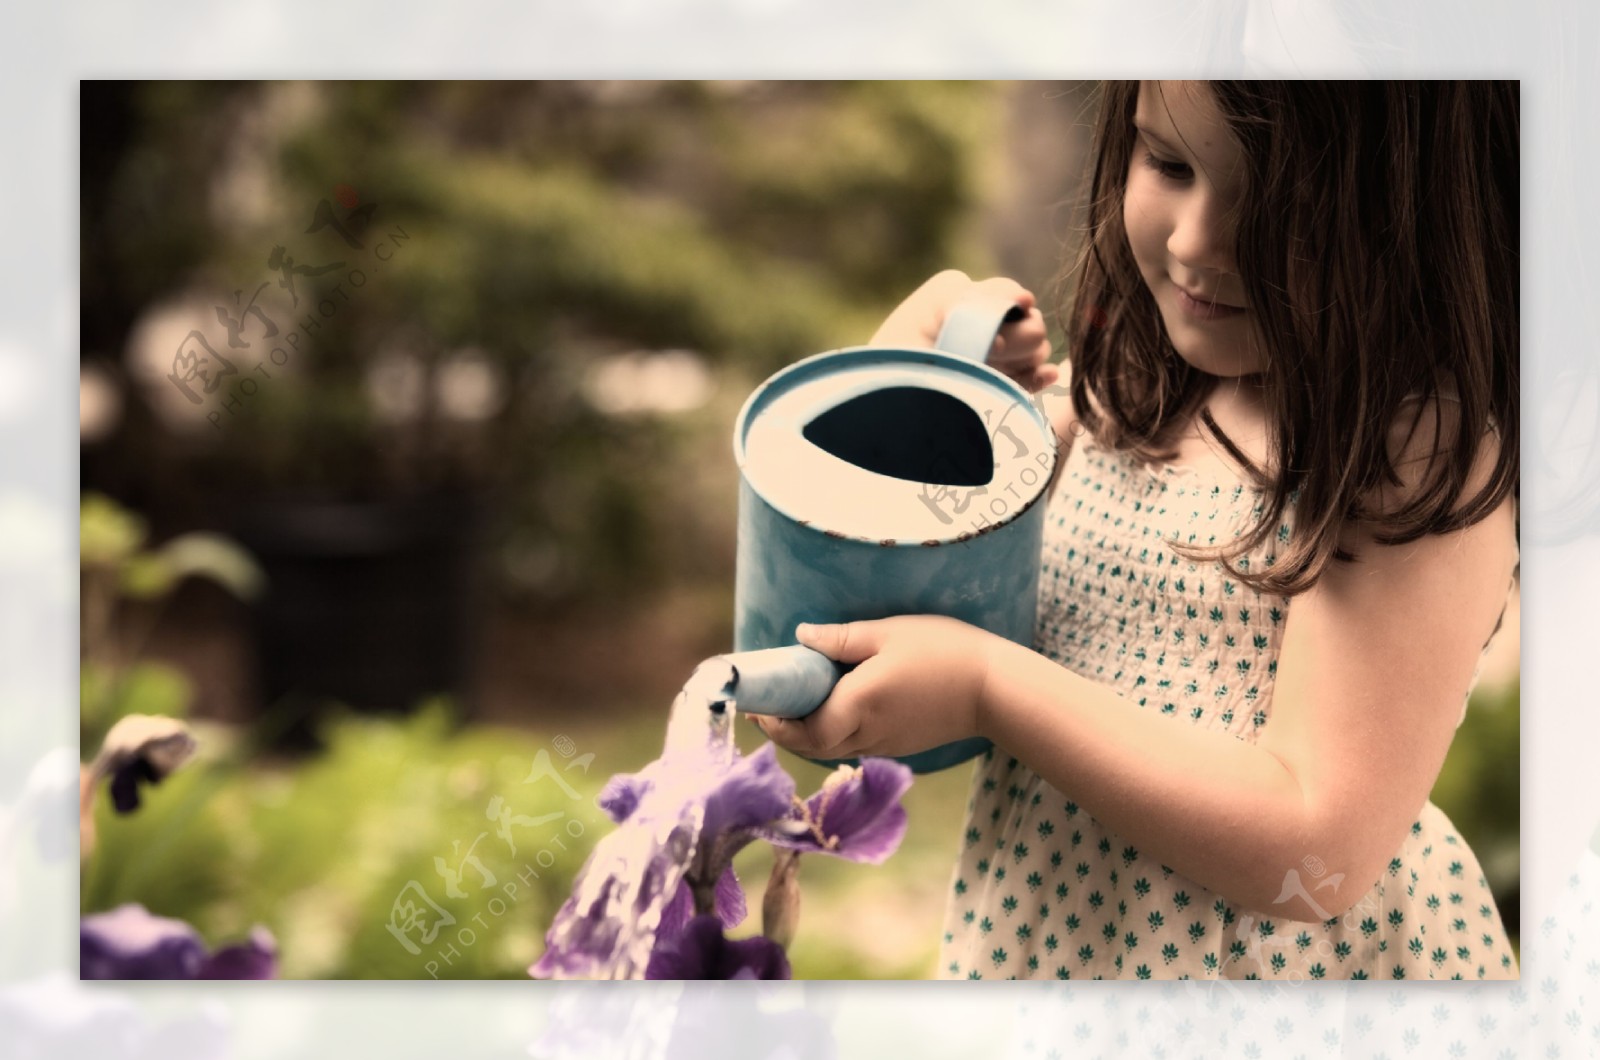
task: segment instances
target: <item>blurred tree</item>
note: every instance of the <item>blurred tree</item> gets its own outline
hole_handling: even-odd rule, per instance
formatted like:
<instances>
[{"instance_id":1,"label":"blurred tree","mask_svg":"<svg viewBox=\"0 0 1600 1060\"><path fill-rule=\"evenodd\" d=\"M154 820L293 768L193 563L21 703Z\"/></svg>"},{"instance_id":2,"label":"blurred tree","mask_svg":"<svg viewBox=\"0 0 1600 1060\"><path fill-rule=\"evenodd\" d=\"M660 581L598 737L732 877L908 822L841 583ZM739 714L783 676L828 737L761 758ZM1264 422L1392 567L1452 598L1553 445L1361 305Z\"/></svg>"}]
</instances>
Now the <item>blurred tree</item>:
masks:
<instances>
[{"instance_id":1,"label":"blurred tree","mask_svg":"<svg viewBox=\"0 0 1600 1060\"><path fill-rule=\"evenodd\" d=\"M489 544L560 559L536 596L629 592L661 577L662 543L695 523L671 497L674 464L698 437L726 433L729 423L609 414L585 399L584 379L598 360L632 349L694 351L740 394L777 367L821 349L862 341L896 298L932 271L976 253L975 210L982 200L979 159L1000 134L1003 89L990 84L550 82L529 84L84 85L98 146L92 156L97 205L84 214L86 316L99 353L126 343L135 309L187 291L201 308L194 324L228 357L211 309L279 277L267 261L277 246L306 266L349 260L326 276L297 276L297 305L274 283L260 295L286 362L264 361L265 344L234 352L239 372L205 402L223 429L201 421L188 439L153 417L134 415L94 467L178 521L209 521L261 496L351 499L492 496ZM338 219L372 207L364 248L306 228L325 201ZM389 239L392 261L372 259L373 240ZM349 281L350 266L365 270L359 291Z\"/></svg>"}]
</instances>

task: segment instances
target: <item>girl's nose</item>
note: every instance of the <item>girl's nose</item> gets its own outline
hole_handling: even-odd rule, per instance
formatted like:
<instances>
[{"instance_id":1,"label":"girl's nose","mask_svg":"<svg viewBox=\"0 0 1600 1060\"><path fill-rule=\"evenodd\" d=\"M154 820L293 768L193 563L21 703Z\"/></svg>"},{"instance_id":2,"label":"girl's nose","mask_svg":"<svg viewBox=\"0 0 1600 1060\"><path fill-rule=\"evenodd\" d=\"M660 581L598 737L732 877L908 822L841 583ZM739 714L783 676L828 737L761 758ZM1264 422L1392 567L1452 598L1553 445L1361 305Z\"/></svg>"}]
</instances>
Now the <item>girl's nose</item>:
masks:
<instances>
[{"instance_id":1,"label":"girl's nose","mask_svg":"<svg viewBox=\"0 0 1600 1060\"><path fill-rule=\"evenodd\" d=\"M1178 262L1197 271L1232 272L1233 246L1233 231L1216 196L1196 190L1177 212L1167 246L1169 254Z\"/></svg>"}]
</instances>

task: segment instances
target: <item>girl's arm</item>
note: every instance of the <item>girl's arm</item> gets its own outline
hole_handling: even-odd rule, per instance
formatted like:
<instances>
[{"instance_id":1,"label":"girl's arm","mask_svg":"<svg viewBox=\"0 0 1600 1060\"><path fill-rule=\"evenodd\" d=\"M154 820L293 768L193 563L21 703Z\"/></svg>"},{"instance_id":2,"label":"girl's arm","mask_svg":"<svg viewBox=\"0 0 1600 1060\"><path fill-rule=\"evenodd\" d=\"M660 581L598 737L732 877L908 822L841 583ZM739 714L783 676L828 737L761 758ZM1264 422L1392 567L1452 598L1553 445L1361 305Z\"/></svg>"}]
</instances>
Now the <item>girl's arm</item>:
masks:
<instances>
[{"instance_id":1,"label":"girl's arm","mask_svg":"<svg viewBox=\"0 0 1600 1060\"><path fill-rule=\"evenodd\" d=\"M1488 518L1463 531L1397 547L1377 546L1360 526L1348 529L1343 543L1358 553L1358 563L1331 565L1316 586L1290 605L1272 700L1272 718L1255 744L1167 719L1023 647L994 638L978 708L977 728L1138 848L1239 905L1297 920L1318 920L1347 910L1379 880L1431 790L1450 745L1475 664L1502 608L1512 573L1514 533L1510 500ZM1483 447L1465 495L1480 489L1495 461L1493 441ZM1297 871L1313 856L1326 865L1325 875ZM1411 449L1427 452L1422 430Z\"/></svg>"},{"instance_id":2,"label":"girl's arm","mask_svg":"<svg viewBox=\"0 0 1600 1060\"><path fill-rule=\"evenodd\" d=\"M935 616L909 616L797 630L801 642L856 667L842 678L825 704L803 720L755 718L772 740L795 752L819 759L908 754L977 734L985 735L1148 856L1240 905L1298 920L1319 920L1342 913L1363 897L1382 874L1426 800L1448 749L1478 656L1504 603L1514 560L1514 526L1509 502L1467 530L1398 547L1377 546L1363 527L1348 527L1341 543L1359 556L1355 564L1332 564L1315 587L1296 597L1289 610L1272 698L1272 717L1255 744L1164 717L1021 646L954 620ZM1401 494L1415 488L1413 454L1431 451L1424 428L1400 452ZM1491 438L1480 451L1464 495L1473 496L1486 482L1497 455Z\"/></svg>"}]
</instances>

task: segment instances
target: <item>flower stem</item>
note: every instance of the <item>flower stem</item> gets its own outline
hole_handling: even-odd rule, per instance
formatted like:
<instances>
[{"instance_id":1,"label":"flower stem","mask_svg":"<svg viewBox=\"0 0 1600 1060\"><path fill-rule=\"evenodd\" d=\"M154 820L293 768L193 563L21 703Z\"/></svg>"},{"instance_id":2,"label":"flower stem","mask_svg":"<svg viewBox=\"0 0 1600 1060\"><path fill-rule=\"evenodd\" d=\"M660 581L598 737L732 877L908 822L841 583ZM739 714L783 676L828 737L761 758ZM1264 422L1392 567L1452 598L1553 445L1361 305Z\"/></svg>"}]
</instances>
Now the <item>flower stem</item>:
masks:
<instances>
[{"instance_id":1,"label":"flower stem","mask_svg":"<svg viewBox=\"0 0 1600 1060\"><path fill-rule=\"evenodd\" d=\"M763 898L763 935L788 950L796 931L800 907L800 894L798 879L799 851L775 848L773 865Z\"/></svg>"},{"instance_id":2,"label":"flower stem","mask_svg":"<svg viewBox=\"0 0 1600 1060\"><path fill-rule=\"evenodd\" d=\"M716 912L715 902L716 896L716 882L714 878L708 881L695 877L689 879L690 888L694 903L696 915L710 915Z\"/></svg>"}]
</instances>

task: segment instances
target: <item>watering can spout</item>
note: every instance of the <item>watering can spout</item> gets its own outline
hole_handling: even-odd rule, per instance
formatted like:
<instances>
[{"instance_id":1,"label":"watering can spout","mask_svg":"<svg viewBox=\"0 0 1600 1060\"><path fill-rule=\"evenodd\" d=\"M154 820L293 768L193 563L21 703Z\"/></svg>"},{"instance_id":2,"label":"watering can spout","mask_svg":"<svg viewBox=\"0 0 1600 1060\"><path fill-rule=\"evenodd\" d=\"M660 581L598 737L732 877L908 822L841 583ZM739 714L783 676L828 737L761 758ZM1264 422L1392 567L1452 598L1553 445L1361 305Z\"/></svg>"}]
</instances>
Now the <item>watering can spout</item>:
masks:
<instances>
[{"instance_id":1,"label":"watering can spout","mask_svg":"<svg viewBox=\"0 0 1600 1060\"><path fill-rule=\"evenodd\" d=\"M704 697L708 702L733 705L741 712L793 719L802 718L814 712L824 703L847 668L802 644L783 647L731 653L708 660L697 670L695 680L718 686Z\"/></svg>"}]
</instances>

